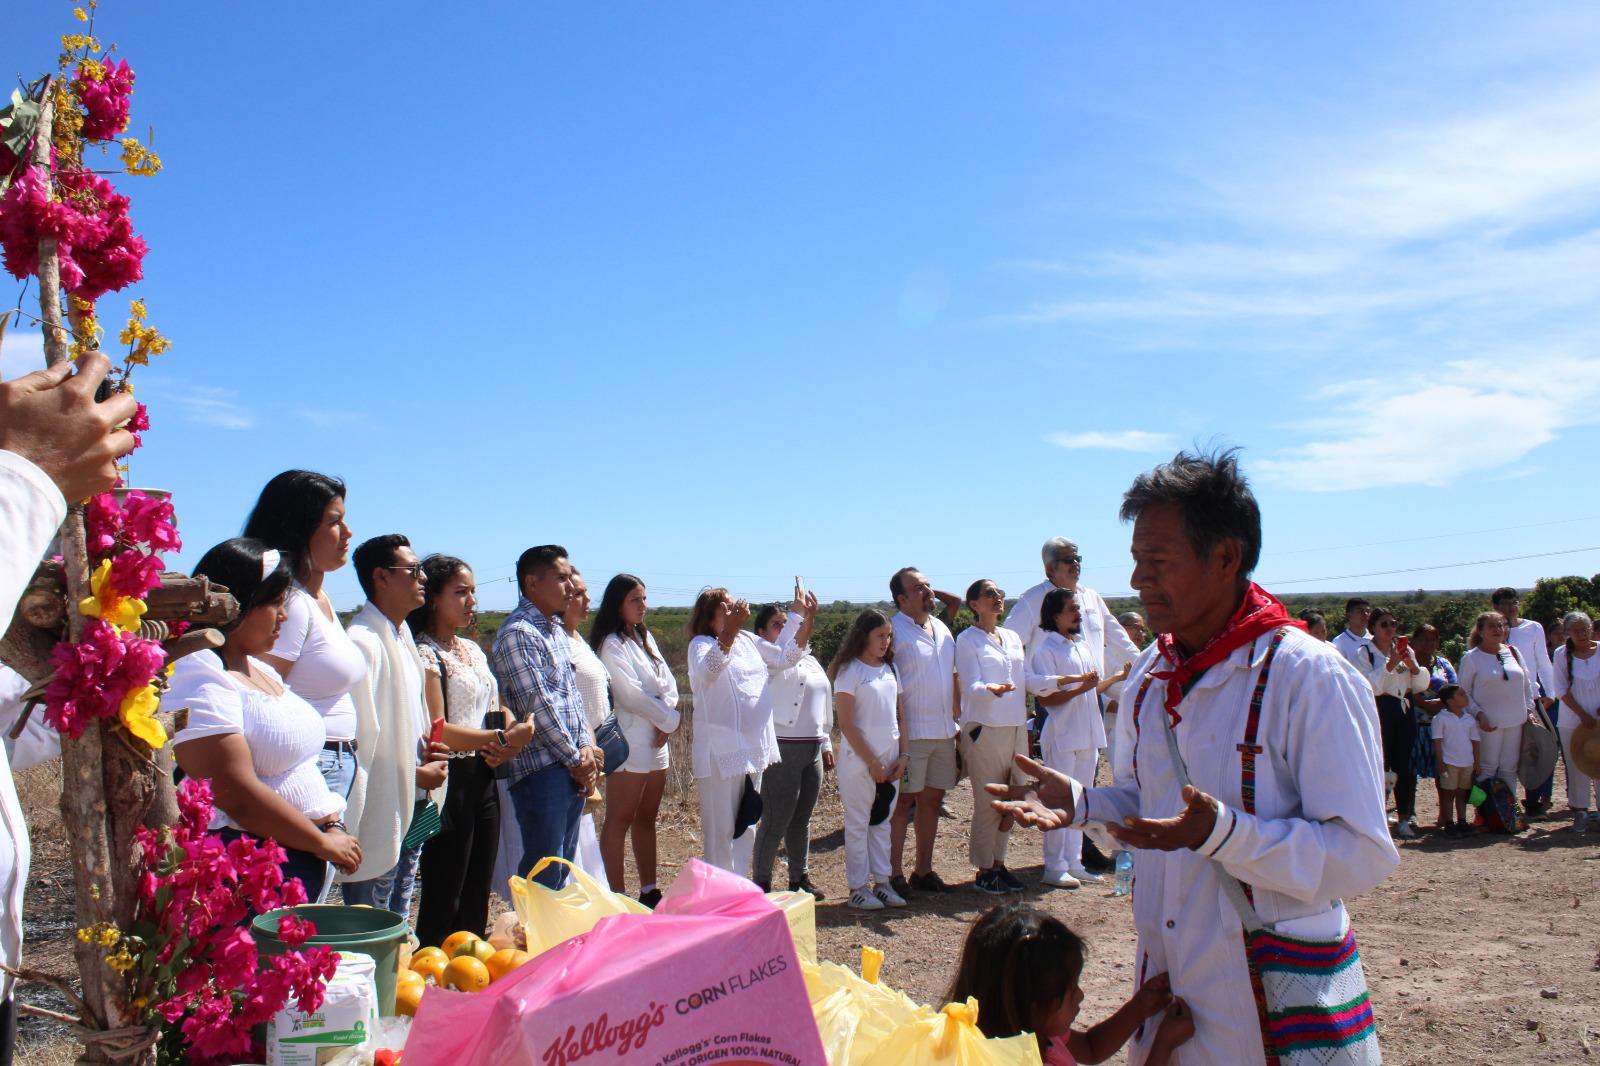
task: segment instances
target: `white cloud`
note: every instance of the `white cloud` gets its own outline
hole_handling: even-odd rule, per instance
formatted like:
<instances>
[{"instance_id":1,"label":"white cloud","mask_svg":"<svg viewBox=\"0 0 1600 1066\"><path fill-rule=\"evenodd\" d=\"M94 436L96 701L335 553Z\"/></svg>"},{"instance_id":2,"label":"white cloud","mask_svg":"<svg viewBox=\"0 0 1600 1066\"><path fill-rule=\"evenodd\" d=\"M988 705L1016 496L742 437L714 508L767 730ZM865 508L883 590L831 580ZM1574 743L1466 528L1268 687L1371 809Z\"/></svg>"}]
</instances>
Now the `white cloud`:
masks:
<instances>
[{"instance_id":1,"label":"white cloud","mask_svg":"<svg viewBox=\"0 0 1600 1066\"><path fill-rule=\"evenodd\" d=\"M159 396L163 405L169 404L176 409L190 422L231 430L244 430L253 427L256 421L255 414L238 403L238 395L234 390L213 386L165 384L151 387L151 391Z\"/></svg>"},{"instance_id":2,"label":"white cloud","mask_svg":"<svg viewBox=\"0 0 1600 1066\"><path fill-rule=\"evenodd\" d=\"M1600 75L1547 62L1520 67L1517 78L1476 77L1473 90L1428 97L1443 113L1400 118L1402 96L1350 106L1337 119L1347 131L1315 136L1304 134L1286 105L1283 129L1253 129L1248 153L1222 143L1214 159L1185 176L1206 195L1174 229L1207 236L1008 265L1056 290L1004 319L1019 324L1073 321L1117 330L1129 348L1263 355L1305 366L1301 395L1274 396L1278 410L1316 412L1291 427L1300 442L1252 462L1265 477L1314 492L1451 483L1466 475L1514 473L1532 451L1573 427L1600 422L1600 345ZM1480 67L1516 62L1503 55L1475 58Z\"/></svg>"},{"instance_id":3,"label":"white cloud","mask_svg":"<svg viewBox=\"0 0 1600 1066\"><path fill-rule=\"evenodd\" d=\"M1136 430L1122 430L1113 432L1052 433L1046 436L1045 441L1067 449L1102 449L1144 452L1172 449L1177 445L1174 434Z\"/></svg>"},{"instance_id":4,"label":"white cloud","mask_svg":"<svg viewBox=\"0 0 1600 1066\"><path fill-rule=\"evenodd\" d=\"M0 380L10 380L46 367L42 334L37 332L20 332L13 327L6 330L0 344Z\"/></svg>"},{"instance_id":5,"label":"white cloud","mask_svg":"<svg viewBox=\"0 0 1600 1066\"><path fill-rule=\"evenodd\" d=\"M1548 356L1523 357L1508 364L1498 359L1460 361L1440 366L1431 374L1365 379L1323 390L1319 398L1330 413L1308 428L1315 439L1271 458L1255 459L1254 468L1267 479L1308 491L1338 491L1413 485L1444 486L1465 475L1497 470L1520 462L1532 450L1555 439L1560 430L1595 420L1592 408L1600 392L1600 363Z\"/></svg>"}]
</instances>

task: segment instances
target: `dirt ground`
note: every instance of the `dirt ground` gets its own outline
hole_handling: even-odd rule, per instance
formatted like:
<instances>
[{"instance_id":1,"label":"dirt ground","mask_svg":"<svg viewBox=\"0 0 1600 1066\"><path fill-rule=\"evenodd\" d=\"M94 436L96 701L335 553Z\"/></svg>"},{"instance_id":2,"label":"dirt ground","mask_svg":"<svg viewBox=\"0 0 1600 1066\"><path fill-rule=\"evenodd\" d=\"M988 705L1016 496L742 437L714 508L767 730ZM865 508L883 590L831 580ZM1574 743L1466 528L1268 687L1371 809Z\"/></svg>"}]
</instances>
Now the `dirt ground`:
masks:
<instances>
[{"instance_id":1,"label":"dirt ground","mask_svg":"<svg viewBox=\"0 0 1600 1066\"><path fill-rule=\"evenodd\" d=\"M1390 1064L1533 1066L1600 1061L1600 833L1574 835L1564 814L1540 819L1516 838L1490 837L1458 841L1425 830L1417 840L1400 842L1403 864L1383 886L1350 904L1377 1015L1385 1059ZM919 896L904 910L860 914L846 908L841 817L830 779L813 821L812 875L829 897L817 910L819 951L827 959L856 966L862 944L886 952L883 980L924 1002L938 1002L953 971L967 926L996 900L973 890L965 856L965 831L973 797L965 784L947 799L953 817L941 823L935 866L955 890L939 897ZM1134 941L1129 902L1109 896L1109 884L1069 891L1041 886L1041 837L1033 831L1015 833L1009 864L1029 886L1025 896L1059 916L1090 943L1082 1018L1088 1024L1112 1012L1129 994ZM34 834L34 868L25 911L28 965L63 975L71 972L71 884L56 806L60 771L48 765L17 775ZM698 822L691 796L668 806L662 816L663 884L699 849ZM23 1016L18 1059L43 1066L71 1062L71 1049L60 1026ZM1419 822L1430 825L1438 808L1430 782L1419 789ZM23 1000L61 1011L61 997L35 986L21 990ZM1559 775L1555 795L1565 795Z\"/></svg>"}]
</instances>

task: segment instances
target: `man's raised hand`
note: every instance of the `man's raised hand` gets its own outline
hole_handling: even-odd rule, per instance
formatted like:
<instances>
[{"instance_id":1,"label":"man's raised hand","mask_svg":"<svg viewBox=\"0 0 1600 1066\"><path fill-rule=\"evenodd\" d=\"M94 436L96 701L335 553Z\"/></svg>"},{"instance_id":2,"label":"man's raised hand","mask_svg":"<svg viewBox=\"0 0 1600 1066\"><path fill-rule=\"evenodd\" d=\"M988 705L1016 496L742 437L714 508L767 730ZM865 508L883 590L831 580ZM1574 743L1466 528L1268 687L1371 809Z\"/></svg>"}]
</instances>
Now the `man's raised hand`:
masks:
<instances>
[{"instance_id":1,"label":"man's raised hand","mask_svg":"<svg viewBox=\"0 0 1600 1066\"><path fill-rule=\"evenodd\" d=\"M1188 784L1182 794L1186 806L1177 816L1163 819L1127 818L1121 824L1109 823L1106 827L1113 837L1133 849L1172 851L1185 848L1194 850L1209 837L1215 826L1218 807L1215 799Z\"/></svg>"},{"instance_id":2,"label":"man's raised hand","mask_svg":"<svg viewBox=\"0 0 1600 1066\"><path fill-rule=\"evenodd\" d=\"M988 784L984 787L992 797L991 806L1000 813L1014 818L1017 822L1046 831L1068 827L1072 822L1075 814L1073 795L1074 787L1072 779L1024 755L1016 755L1015 760L1016 767L1030 778L1024 785Z\"/></svg>"}]
</instances>

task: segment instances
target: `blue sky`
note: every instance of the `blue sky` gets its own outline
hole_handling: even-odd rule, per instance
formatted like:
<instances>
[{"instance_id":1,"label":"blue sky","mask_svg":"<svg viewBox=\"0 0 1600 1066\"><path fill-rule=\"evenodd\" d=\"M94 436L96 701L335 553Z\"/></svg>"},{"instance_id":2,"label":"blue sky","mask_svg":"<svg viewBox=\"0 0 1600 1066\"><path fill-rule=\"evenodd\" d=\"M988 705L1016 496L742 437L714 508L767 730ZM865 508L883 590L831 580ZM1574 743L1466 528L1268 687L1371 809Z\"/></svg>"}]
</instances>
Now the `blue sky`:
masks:
<instances>
[{"instance_id":1,"label":"blue sky","mask_svg":"<svg viewBox=\"0 0 1600 1066\"><path fill-rule=\"evenodd\" d=\"M1053 533L1079 540L1093 587L1126 591L1128 532L1114 514L1129 479L1195 439L1240 444L1266 514L1261 579L1278 590L1478 587L1600 569L1600 551L1382 576L1346 576L1600 546L1593 429L1600 411L1600 14L1583 4L1071 5L832 4L630 6L527 4L155 5L104 0L98 29L139 71L132 128L153 128L166 173L123 181L152 250L140 288L102 302L109 323L139 294L176 347L135 380L156 421L131 480L174 490L189 560L238 529L263 481L292 465L343 475L357 537L397 530L475 564L486 604L509 605L513 559L528 544L561 541L596 587L621 568L644 576L657 603L683 603L708 582L771 599L802 573L823 598L880 599L888 573L911 562L953 589L986 575L1016 592L1038 578L1037 545ZM52 64L71 4L21 0L0 43L0 72L30 75ZM38 358L37 335L10 334L1 360L8 377ZM342 607L360 600L347 570L328 586Z\"/></svg>"}]
</instances>

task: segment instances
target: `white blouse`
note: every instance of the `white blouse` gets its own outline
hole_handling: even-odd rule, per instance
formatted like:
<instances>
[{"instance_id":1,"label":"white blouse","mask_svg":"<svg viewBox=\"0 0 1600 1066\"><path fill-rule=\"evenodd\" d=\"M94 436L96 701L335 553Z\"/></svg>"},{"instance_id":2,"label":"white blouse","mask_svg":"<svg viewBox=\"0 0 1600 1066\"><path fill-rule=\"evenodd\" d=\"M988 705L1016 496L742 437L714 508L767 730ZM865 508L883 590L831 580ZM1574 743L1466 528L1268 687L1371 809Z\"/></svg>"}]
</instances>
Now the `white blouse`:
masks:
<instances>
[{"instance_id":1,"label":"white blouse","mask_svg":"<svg viewBox=\"0 0 1600 1066\"><path fill-rule=\"evenodd\" d=\"M1497 655L1489 653L1480 647L1470 649L1463 655L1458 668L1459 686L1468 693L1470 713L1484 715L1489 725L1499 728L1519 726L1524 721L1535 697L1534 679L1510 648L1503 644Z\"/></svg>"},{"instance_id":2,"label":"white blouse","mask_svg":"<svg viewBox=\"0 0 1600 1066\"><path fill-rule=\"evenodd\" d=\"M992 636L975 624L962 631L956 642L956 671L963 690L962 725L976 724L1000 727L1025 725L1027 720L1026 693L1049 690L1054 685L1028 670L1025 662L1023 641L1017 633L1005 627L997 627ZM988 684L1013 684L1012 690L996 695L987 688Z\"/></svg>"},{"instance_id":3,"label":"white blouse","mask_svg":"<svg viewBox=\"0 0 1600 1066\"><path fill-rule=\"evenodd\" d=\"M581 636L571 636L568 642L578 691L583 703L591 731L595 731L611 714L610 689L610 677L605 665Z\"/></svg>"},{"instance_id":4,"label":"white blouse","mask_svg":"<svg viewBox=\"0 0 1600 1066\"><path fill-rule=\"evenodd\" d=\"M188 709L187 725L172 738L174 747L204 737L241 734L249 747L253 770L259 780L314 822L345 811L345 800L331 791L317 765L325 741L324 720L308 702L286 686L283 694L276 697L247 686L228 672L216 652L206 651L188 655L176 663L164 707ZM210 829L240 828L221 807L216 808ZM280 680L266 663L251 660L269 679Z\"/></svg>"},{"instance_id":5,"label":"white blouse","mask_svg":"<svg viewBox=\"0 0 1600 1066\"><path fill-rule=\"evenodd\" d=\"M833 751L830 735L833 726L832 689L825 670L815 657L807 651L796 664L774 674L771 681L776 736L781 740L820 740L822 752Z\"/></svg>"},{"instance_id":6,"label":"white blouse","mask_svg":"<svg viewBox=\"0 0 1600 1066\"><path fill-rule=\"evenodd\" d=\"M774 728L769 669L792 654L799 616L790 614L777 644L761 640L748 631L738 633L730 650L724 651L718 639L709 635L695 636L688 647L688 670L694 703L693 771L697 779L714 776L727 777L760 772L780 758Z\"/></svg>"},{"instance_id":7,"label":"white blouse","mask_svg":"<svg viewBox=\"0 0 1600 1066\"><path fill-rule=\"evenodd\" d=\"M357 716L351 691L366 678L365 660L337 619L329 619L315 598L297 583L291 589L285 603L286 617L271 655L295 664L285 683L323 716L328 740L347 741L356 737Z\"/></svg>"},{"instance_id":8,"label":"white blouse","mask_svg":"<svg viewBox=\"0 0 1600 1066\"><path fill-rule=\"evenodd\" d=\"M1600 712L1600 647L1587 658L1571 656L1566 646L1557 647L1553 662L1554 694L1558 699L1570 692L1577 703L1592 716ZM1570 720L1572 729L1577 727L1578 718L1564 710L1560 712L1559 725L1566 726ZM1571 678L1569 682L1569 658L1571 663Z\"/></svg>"},{"instance_id":9,"label":"white blouse","mask_svg":"<svg viewBox=\"0 0 1600 1066\"><path fill-rule=\"evenodd\" d=\"M653 634L647 634L648 649L638 640L617 633L609 635L601 645L600 659L610 673L617 715L626 735L633 720L641 720L665 733L674 733L680 724L679 691L674 674L661 655Z\"/></svg>"},{"instance_id":10,"label":"white blouse","mask_svg":"<svg viewBox=\"0 0 1600 1066\"><path fill-rule=\"evenodd\" d=\"M886 764L897 756L900 734L897 711L900 690L895 671L889 663L870 665L856 658L840 668L834 682L835 696L849 694L854 700L852 717L855 728L869 747L871 756ZM842 745L843 753L870 763L869 756L855 750L846 737Z\"/></svg>"},{"instance_id":11,"label":"white blouse","mask_svg":"<svg viewBox=\"0 0 1600 1066\"><path fill-rule=\"evenodd\" d=\"M1414 656L1409 649L1392 670L1387 665L1388 658L1380 646L1377 650L1381 657L1379 669L1372 681L1375 696L1391 696L1402 699L1411 692L1427 690L1431 681L1431 673L1419 669L1413 675L1407 665L1416 665Z\"/></svg>"},{"instance_id":12,"label":"white blouse","mask_svg":"<svg viewBox=\"0 0 1600 1066\"><path fill-rule=\"evenodd\" d=\"M1091 689L1062 703L1049 707L1041 743L1065 750L1086 750L1106 747L1106 735L1095 692ZM1047 631L1033 657L1033 671L1042 677L1077 676L1094 669L1092 650L1080 639L1069 639L1057 632ZM1052 684L1051 688L1059 692L1059 687Z\"/></svg>"},{"instance_id":13,"label":"white blouse","mask_svg":"<svg viewBox=\"0 0 1600 1066\"><path fill-rule=\"evenodd\" d=\"M450 724L483 729L486 714L499 708L498 683L480 646L470 639L458 638L453 648L446 649L429 634L416 639L418 657L425 672L438 677L443 659L445 703L445 718Z\"/></svg>"}]
</instances>

